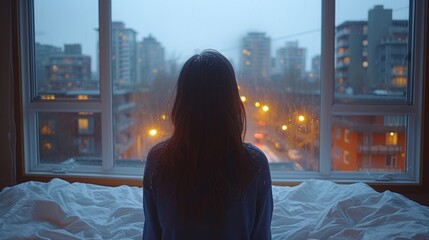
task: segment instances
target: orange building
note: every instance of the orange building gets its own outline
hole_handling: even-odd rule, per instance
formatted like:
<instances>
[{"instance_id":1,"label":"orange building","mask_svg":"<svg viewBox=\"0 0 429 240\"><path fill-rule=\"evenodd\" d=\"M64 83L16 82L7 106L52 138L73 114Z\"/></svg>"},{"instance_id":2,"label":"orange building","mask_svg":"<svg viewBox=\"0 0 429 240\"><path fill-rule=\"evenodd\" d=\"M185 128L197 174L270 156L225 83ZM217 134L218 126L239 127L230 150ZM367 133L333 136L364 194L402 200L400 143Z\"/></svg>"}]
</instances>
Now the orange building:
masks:
<instances>
[{"instance_id":1,"label":"orange building","mask_svg":"<svg viewBox=\"0 0 429 240\"><path fill-rule=\"evenodd\" d=\"M332 170L337 171L351 171L396 172L405 170L405 156L406 118L403 116L335 116L333 119L332 130Z\"/></svg>"}]
</instances>

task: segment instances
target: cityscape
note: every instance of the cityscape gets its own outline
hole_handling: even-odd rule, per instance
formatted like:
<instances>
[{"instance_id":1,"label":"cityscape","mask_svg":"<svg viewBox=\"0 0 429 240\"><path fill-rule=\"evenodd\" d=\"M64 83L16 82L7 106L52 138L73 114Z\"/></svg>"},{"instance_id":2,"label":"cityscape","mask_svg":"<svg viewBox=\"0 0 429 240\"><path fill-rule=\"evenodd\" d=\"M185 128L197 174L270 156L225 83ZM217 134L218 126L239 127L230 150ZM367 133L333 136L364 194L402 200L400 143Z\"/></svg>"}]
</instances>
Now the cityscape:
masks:
<instances>
[{"instance_id":1,"label":"cityscape","mask_svg":"<svg viewBox=\"0 0 429 240\"><path fill-rule=\"evenodd\" d=\"M239 60L234 64L242 101L245 105L247 116L247 131L244 140L258 146L268 157L271 169L290 171L319 171L319 141L331 141L331 153L332 171L405 171L406 117L397 115L357 116L332 116L331 140L320 140L320 103L321 55L308 56L308 50L297 40L285 41L282 47L272 50L272 38L265 32L245 32L238 46ZM116 165L143 164L149 149L157 142L172 135L173 127L168 119L176 80L183 60L178 58L166 59L164 46L155 35L144 36L141 40L137 39L137 32L123 22L116 21L111 23L111 57L113 93L114 149ZM364 21L346 21L336 25L335 38L335 60L334 98L337 103L345 102L398 101L406 99L409 57L408 50L408 20L393 19L392 10L377 5L368 10L368 19ZM74 100L89 101L100 99L100 84L98 68L91 65L91 56L83 53L81 43L68 43L63 46L56 46L35 42L36 101ZM94 112L63 112L47 113L38 113L40 161L46 163L60 163L73 158L81 164L101 165L101 114ZM306 66L306 59L311 59L310 66Z\"/></svg>"}]
</instances>

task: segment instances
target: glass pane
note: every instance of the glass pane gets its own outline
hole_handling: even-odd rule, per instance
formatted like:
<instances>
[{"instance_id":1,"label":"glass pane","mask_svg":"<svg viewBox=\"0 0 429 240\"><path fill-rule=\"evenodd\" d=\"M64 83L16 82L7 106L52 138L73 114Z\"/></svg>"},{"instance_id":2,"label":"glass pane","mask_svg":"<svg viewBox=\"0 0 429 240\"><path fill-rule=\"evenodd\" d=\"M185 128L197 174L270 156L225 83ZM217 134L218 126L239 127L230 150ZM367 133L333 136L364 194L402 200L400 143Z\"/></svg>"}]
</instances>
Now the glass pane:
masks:
<instances>
[{"instance_id":1,"label":"glass pane","mask_svg":"<svg viewBox=\"0 0 429 240\"><path fill-rule=\"evenodd\" d=\"M101 114L89 112L53 113L41 112L37 114L38 120L39 162L43 164L61 164L65 166L86 165L101 165Z\"/></svg>"},{"instance_id":2,"label":"glass pane","mask_svg":"<svg viewBox=\"0 0 429 240\"><path fill-rule=\"evenodd\" d=\"M405 172L406 167L406 140L407 116L389 115L387 116L332 116L332 171L338 171L393 172Z\"/></svg>"},{"instance_id":3,"label":"glass pane","mask_svg":"<svg viewBox=\"0 0 429 240\"><path fill-rule=\"evenodd\" d=\"M409 70L411 57L409 50L409 0L350 1L346 0L337 0L336 5L335 64L335 101L352 103L367 102L379 103L384 102L405 102L409 93Z\"/></svg>"},{"instance_id":4,"label":"glass pane","mask_svg":"<svg viewBox=\"0 0 429 240\"><path fill-rule=\"evenodd\" d=\"M35 69L36 77L34 85L35 89L34 100L45 100L66 99L85 100L99 98L98 53L97 47L98 35L98 1L94 0L35 0L34 5L35 49Z\"/></svg>"},{"instance_id":5,"label":"glass pane","mask_svg":"<svg viewBox=\"0 0 429 240\"><path fill-rule=\"evenodd\" d=\"M124 148L115 148L116 159L145 159L148 150L153 144L173 134L169 118L169 106L177 77L183 63L192 55L208 48L216 49L226 56L234 66L247 114L247 128L246 141L252 143L265 152L271 164L272 169L287 170L318 170L319 147L320 89L319 83L321 34L320 30L321 8L321 1L245 1L165 1L112 0L112 58L114 87L116 91L114 102L116 143ZM129 106L125 111L120 105ZM121 121L129 124L122 125Z\"/></svg>"}]
</instances>

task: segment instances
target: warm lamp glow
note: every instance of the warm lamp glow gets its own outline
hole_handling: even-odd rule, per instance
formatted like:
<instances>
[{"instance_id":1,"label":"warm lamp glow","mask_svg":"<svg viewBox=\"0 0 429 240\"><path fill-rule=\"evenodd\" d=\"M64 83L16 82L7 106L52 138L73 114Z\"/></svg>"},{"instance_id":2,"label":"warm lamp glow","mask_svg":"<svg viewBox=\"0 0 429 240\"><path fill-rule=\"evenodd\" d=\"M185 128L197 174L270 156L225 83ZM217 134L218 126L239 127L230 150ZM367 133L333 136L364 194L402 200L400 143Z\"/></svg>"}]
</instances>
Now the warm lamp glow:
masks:
<instances>
[{"instance_id":1,"label":"warm lamp glow","mask_svg":"<svg viewBox=\"0 0 429 240\"><path fill-rule=\"evenodd\" d=\"M149 135L151 136L155 136L157 134L157 130L156 129L153 129L149 130Z\"/></svg>"},{"instance_id":2,"label":"warm lamp glow","mask_svg":"<svg viewBox=\"0 0 429 240\"><path fill-rule=\"evenodd\" d=\"M263 111L265 112L269 111L269 107L266 105L265 104L262 108Z\"/></svg>"}]
</instances>

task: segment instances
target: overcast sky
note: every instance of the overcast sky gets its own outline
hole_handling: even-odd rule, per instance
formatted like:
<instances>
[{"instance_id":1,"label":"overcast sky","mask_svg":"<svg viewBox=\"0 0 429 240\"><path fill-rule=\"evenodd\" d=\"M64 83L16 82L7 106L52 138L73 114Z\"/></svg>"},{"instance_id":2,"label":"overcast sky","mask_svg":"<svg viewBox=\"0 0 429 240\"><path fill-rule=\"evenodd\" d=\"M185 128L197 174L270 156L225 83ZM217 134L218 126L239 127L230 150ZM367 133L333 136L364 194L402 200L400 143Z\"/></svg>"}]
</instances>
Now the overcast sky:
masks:
<instances>
[{"instance_id":1,"label":"overcast sky","mask_svg":"<svg viewBox=\"0 0 429 240\"><path fill-rule=\"evenodd\" d=\"M210 47L220 51L237 64L241 38L249 31L265 32L272 40L272 54L287 41L298 41L299 46L307 49L307 70L309 67L311 58L320 53L321 1L316 0L181 0L112 0L112 21L123 21L127 28L132 28L137 32L139 41L150 34L158 40L165 48L167 59L173 58L186 59L196 52ZM63 47L65 43L81 43L84 54L91 55L93 62L92 71L96 70L95 61L96 57L98 18L97 10L98 0L35 0L35 24L36 42ZM382 5L393 10L393 19L406 19L408 15L408 0L342 0L336 2L336 25L346 20L367 20L368 10L376 5Z\"/></svg>"}]
</instances>

